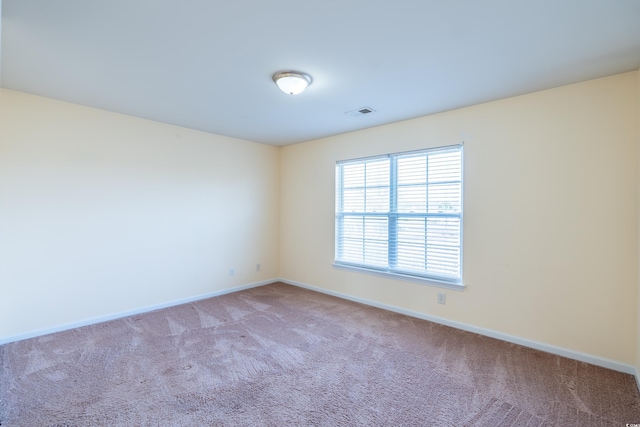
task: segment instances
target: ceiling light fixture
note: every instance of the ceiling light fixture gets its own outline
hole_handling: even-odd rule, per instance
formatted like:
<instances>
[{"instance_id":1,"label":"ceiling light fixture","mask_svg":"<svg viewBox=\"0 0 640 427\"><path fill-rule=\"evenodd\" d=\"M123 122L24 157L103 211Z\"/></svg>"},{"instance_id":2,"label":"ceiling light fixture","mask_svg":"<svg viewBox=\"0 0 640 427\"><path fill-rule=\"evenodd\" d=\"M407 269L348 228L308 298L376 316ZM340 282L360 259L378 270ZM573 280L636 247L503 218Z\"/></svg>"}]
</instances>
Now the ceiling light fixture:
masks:
<instances>
[{"instance_id":1,"label":"ceiling light fixture","mask_svg":"<svg viewBox=\"0 0 640 427\"><path fill-rule=\"evenodd\" d=\"M307 74L294 71L281 71L274 74L272 78L276 84L283 92L291 95L295 95L303 92L312 81L311 77Z\"/></svg>"}]
</instances>

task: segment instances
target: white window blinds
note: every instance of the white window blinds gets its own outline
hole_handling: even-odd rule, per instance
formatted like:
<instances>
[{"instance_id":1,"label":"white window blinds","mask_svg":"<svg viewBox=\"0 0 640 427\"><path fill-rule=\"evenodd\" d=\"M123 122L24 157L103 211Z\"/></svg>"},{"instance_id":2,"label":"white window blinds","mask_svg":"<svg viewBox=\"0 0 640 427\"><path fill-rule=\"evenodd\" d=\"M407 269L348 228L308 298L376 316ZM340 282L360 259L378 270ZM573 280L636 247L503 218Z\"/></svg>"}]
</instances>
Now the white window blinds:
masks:
<instances>
[{"instance_id":1,"label":"white window blinds","mask_svg":"<svg viewBox=\"0 0 640 427\"><path fill-rule=\"evenodd\" d=\"M436 280L461 285L462 191L462 145L443 148L338 162L336 166L336 264L346 265Z\"/></svg>"}]
</instances>

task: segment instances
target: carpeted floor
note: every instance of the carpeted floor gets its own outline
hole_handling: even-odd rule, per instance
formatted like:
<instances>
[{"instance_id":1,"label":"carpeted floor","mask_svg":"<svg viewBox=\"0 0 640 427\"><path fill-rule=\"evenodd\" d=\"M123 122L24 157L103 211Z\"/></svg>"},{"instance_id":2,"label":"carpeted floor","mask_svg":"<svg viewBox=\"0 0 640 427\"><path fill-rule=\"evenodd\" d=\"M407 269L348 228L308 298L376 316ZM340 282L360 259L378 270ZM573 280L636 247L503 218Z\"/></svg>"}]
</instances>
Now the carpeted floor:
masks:
<instances>
[{"instance_id":1,"label":"carpeted floor","mask_svg":"<svg viewBox=\"0 0 640 427\"><path fill-rule=\"evenodd\" d=\"M623 426L627 423L640 423L640 395L631 376L557 356L279 283L188 304L0 346L0 426L401 426Z\"/></svg>"}]
</instances>

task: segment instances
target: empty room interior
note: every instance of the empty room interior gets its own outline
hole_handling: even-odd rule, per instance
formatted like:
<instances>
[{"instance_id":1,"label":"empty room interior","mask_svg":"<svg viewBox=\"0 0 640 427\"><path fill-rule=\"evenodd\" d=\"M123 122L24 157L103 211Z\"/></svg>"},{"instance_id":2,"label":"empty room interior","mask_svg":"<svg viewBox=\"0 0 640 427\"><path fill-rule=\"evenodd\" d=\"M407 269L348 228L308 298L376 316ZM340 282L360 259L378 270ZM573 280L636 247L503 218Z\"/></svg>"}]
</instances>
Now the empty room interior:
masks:
<instances>
[{"instance_id":1,"label":"empty room interior","mask_svg":"<svg viewBox=\"0 0 640 427\"><path fill-rule=\"evenodd\" d=\"M418 1L269 2L2 0L0 63L0 425L160 425L274 425L620 425L640 422L640 6L637 0L440 2ZM433 170L406 178L412 158L431 164L450 154L458 160L455 181L442 181ZM425 209L403 203L403 193L426 188ZM300 94L280 87L287 79L304 83ZM354 199L350 179L363 181ZM385 169L380 186L373 173Z\"/></svg>"}]
</instances>

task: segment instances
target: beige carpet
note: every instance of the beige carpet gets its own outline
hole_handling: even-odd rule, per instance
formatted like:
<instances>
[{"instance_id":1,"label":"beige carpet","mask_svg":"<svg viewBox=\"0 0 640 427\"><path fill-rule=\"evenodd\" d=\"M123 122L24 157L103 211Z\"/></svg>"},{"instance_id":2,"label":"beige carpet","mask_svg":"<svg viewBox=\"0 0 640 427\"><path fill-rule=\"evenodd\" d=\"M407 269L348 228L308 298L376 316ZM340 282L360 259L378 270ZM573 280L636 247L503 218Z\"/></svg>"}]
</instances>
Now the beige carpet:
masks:
<instances>
[{"instance_id":1,"label":"beige carpet","mask_svg":"<svg viewBox=\"0 0 640 427\"><path fill-rule=\"evenodd\" d=\"M0 346L0 424L4 426L431 426L623 426L627 423L640 423L640 397L632 376L439 325L278 283L211 299Z\"/></svg>"}]
</instances>

